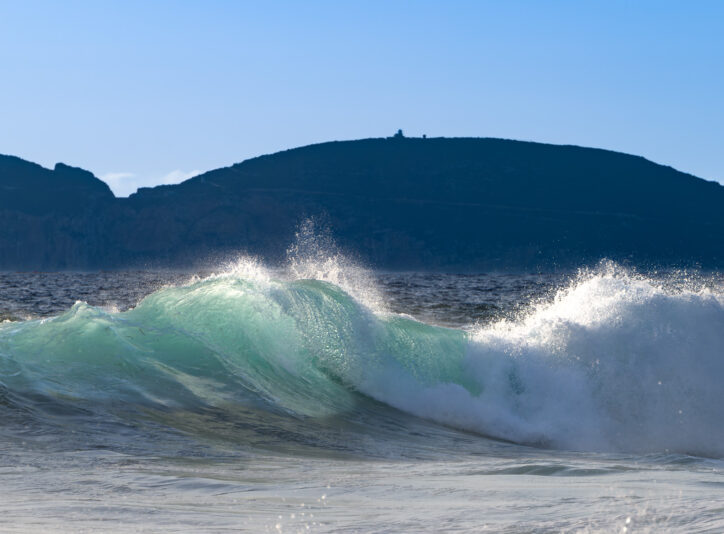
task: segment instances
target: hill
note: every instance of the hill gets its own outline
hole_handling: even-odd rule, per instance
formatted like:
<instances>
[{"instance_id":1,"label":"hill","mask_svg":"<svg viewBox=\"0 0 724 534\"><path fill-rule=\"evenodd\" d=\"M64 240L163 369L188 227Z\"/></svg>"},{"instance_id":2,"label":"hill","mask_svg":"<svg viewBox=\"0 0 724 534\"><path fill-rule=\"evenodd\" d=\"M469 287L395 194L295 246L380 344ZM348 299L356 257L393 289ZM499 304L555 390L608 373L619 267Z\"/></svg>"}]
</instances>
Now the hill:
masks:
<instances>
[{"instance_id":1,"label":"hill","mask_svg":"<svg viewBox=\"0 0 724 534\"><path fill-rule=\"evenodd\" d=\"M203 174L178 185L144 188L125 200L113 198L109 190L89 173L59 164L54 172L16 158L0 157L0 190L22 200L0 200L0 222L6 230L0 236L0 268L116 268L134 266L190 266L224 254L246 252L275 261L282 259L300 222L309 216L322 217L343 249L352 251L364 261L378 268L470 271L488 269L544 269L573 267L606 257L639 265L724 267L724 187L638 157L604 150L495 139L461 138L391 138L322 143L255 158Z\"/></svg>"}]
</instances>

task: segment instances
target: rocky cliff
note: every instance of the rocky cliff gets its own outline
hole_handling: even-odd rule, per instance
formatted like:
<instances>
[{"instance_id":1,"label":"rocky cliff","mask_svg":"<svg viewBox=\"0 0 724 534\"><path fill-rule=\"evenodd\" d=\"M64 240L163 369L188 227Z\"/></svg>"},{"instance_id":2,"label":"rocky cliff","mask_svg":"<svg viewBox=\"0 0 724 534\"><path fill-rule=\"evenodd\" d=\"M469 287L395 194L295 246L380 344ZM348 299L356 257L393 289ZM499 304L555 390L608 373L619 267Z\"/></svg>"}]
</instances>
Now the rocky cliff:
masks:
<instances>
[{"instance_id":1,"label":"rocky cliff","mask_svg":"<svg viewBox=\"0 0 724 534\"><path fill-rule=\"evenodd\" d=\"M494 139L449 138L427 139L397 138L323 143L251 159L229 167L210 171L178 185L143 189L126 199L115 199L107 186L85 171L60 164L52 171L10 156L0 156L0 269L117 268L147 266L194 266L231 253L250 253L274 261L282 258L299 224L308 217L319 217L332 231L341 246L372 266L391 269L473 270L511 268L522 269L568 268L606 257L638 265L724 267L724 187L637 157L603 150Z\"/></svg>"}]
</instances>

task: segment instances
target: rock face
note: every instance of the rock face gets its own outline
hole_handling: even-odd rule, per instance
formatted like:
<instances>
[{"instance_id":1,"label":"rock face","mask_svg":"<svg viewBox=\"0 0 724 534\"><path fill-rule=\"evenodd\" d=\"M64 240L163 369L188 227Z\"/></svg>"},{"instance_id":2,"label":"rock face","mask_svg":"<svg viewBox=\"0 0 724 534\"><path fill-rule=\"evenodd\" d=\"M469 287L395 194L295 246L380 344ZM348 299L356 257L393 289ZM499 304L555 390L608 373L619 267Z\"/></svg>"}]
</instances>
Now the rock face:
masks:
<instances>
[{"instance_id":1,"label":"rock face","mask_svg":"<svg viewBox=\"0 0 724 534\"><path fill-rule=\"evenodd\" d=\"M724 187L637 157L603 150L493 139L419 139L395 137L313 145L264 156L203 174L178 185L142 189L127 199L115 199L106 185L86 171L58 164L54 172L13 157L0 156L0 269L175 267L200 265L226 254L249 253L274 261L281 260L299 224L308 217L318 217L330 228L341 247L375 268L453 270L565 268L608 258L640 265L724 267Z\"/></svg>"},{"instance_id":2,"label":"rock face","mask_svg":"<svg viewBox=\"0 0 724 534\"><path fill-rule=\"evenodd\" d=\"M97 215L112 207L116 200L108 186L88 171L58 163L53 171L12 156L0 156L0 269L43 269L82 268L96 264L104 256L97 247L105 238L96 222Z\"/></svg>"}]
</instances>

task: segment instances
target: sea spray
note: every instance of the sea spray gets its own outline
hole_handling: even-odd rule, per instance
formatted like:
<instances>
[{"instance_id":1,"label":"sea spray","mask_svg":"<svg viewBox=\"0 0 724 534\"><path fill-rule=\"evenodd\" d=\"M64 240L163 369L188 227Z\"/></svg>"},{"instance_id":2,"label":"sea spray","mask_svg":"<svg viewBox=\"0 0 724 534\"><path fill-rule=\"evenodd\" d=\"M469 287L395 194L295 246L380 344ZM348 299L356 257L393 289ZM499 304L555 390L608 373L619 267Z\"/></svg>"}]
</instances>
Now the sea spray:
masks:
<instances>
[{"instance_id":1,"label":"sea spray","mask_svg":"<svg viewBox=\"0 0 724 534\"><path fill-rule=\"evenodd\" d=\"M292 280L309 279L325 281L340 287L368 308L376 312L387 312L387 307L381 294L376 285L372 272L364 267L357 259L352 259L348 251L342 251L332 236L331 230L316 218L308 218L300 224L295 234L295 239L287 251L286 267L283 272L285 277Z\"/></svg>"}]
</instances>

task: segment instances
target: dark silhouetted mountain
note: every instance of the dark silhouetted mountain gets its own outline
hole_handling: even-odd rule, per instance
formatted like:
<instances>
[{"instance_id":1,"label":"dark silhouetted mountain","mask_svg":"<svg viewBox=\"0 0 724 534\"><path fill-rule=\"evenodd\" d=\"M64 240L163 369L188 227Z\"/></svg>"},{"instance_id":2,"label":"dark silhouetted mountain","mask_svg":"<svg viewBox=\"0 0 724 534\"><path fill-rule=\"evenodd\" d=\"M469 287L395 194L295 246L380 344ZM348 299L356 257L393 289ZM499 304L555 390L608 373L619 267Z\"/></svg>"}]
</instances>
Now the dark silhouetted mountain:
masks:
<instances>
[{"instance_id":1,"label":"dark silhouetted mountain","mask_svg":"<svg viewBox=\"0 0 724 534\"><path fill-rule=\"evenodd\" d=\"M246 253L281 261L298 225L307 217L319 217L332 231L341 247L375 268L453 270L566 268L596 261L603 257L639 265L724 267L724 187L635 156L597 149L495 139L425 138L396 138L323 143L263 156L197 176L179 185L143 188L127 199L114 199L105 185L87 172L59 164L53 172L16 158L0 157L0 219L5 229L0 238L0 268L114 268L134 266L193 266L227 254Z\"/></svg>"},{"instance_id":2,"label":"dark silhouetted mountain","mask_svg":"<svg viewBox=\"0 0 724 534\"><path fill-rule=\"evenodd\" d=\"M114 200L114 195L106 184L89 172L82 169L58 163L52 171L35 164L16 157L0 155L0 210L12 210L37 215L53 213L76 213L97 207L99 203Z\"/></svg>"}]
</instances>

